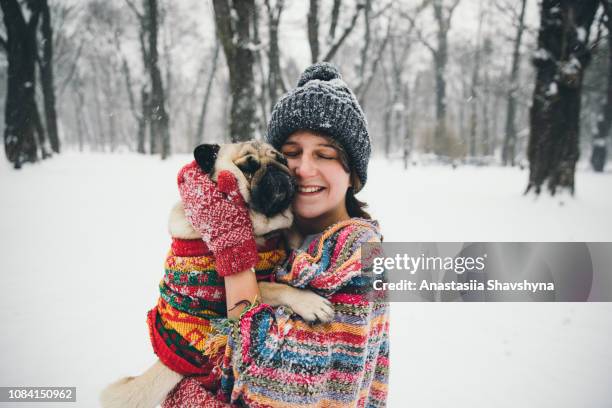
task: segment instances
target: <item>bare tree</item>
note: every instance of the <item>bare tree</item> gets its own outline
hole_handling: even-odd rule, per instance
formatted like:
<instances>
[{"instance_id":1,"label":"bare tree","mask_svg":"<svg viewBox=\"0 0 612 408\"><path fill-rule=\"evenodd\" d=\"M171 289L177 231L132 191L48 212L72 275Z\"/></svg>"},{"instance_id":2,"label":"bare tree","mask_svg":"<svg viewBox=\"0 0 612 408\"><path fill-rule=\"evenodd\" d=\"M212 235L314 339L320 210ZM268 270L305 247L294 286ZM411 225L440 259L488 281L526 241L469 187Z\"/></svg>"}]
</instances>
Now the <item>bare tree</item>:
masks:
<instances>
[{"instance_id":1,"label":"bare tree","mask_svg":"<svg viewBox=\"0 0 612 408\"><path fill-rule=\"evenodd\" d=\"M319 0L310 0L307 20L308 38L311 51L311 59L313 63L320 61L331 61L340 48L343 43L353 30L355 26L362 9L367 8L361 1L356 2L356 7L349 24L345 27L344 31L336 38L336 29L340 15L340 1L335 0L332 7L332 15L329 33L327 40L329 47L327 52L323 53L320 52L319 30L320 19L319 16ZM320 60L320 53L324 56Z\"/></svg>"},{"instance_id":2,"label":"bare tree","mask_svg":"<svg viewBox=\"0 0 612 408\"><path fill-rule=\"evenodd\" d=\"M50 9L47 0L42 0L32 3L38 10L42 18L41 24L42 44L43 52L42 56L39 60L40 75L43 94L45 117L46 128L51 148L55 153L60 153L60 143L58 133L55 94L53 67L53 34Z\"/></svg>"},{"instance_id":3,"label":"bare tree","mask_svg":"<svg viewBox=\"0 0 612 408\"><path fill-rule=\"evenodd\" d=\"M482 155L487 156L491 155L494 142L492 135L492 125L493 121L492 116L496 116L496 109L491 109L492 105L492 98L493 90L491 85L490 62L490 58L493 52L493 48L491 39L487 37L484 40L482 45L481 56L483 71L482 96L482 116L481 137Z\"/></svg>"},{"instance_id":4,"label":"bare tree","mask_svg":"<svg viewBox=\"0 0 612 408\"><path fill-rule=\"evenodd\" d=\"M608 61L607 86L606 98L602 108L601 114L597 125L597 132L593 139L593 144L591 156L591 163L595 171L602 172L605 166L607 158L607 140L610 135L612 127L612 0L601 0L604 12L603 17L603 22L607 29Z\"/></svg>"},{"instance_id":5,"label":"bare tree","mask_svg":"<svg viewBox=\"0 0 612 408\"><path fill-rule=\"evenodd\" d=\"M42 157L46 157L44 144L45 138L35 98L36 83L35 78L35 68L38 51L37 37L36 33L40 16L40 9L35 7L30 10L30 16L27 22L18 0L1 0L0 5L7 34L7 38L0 41L6 52L8 63L7 89L5 109L5 122L4 141L6 158L13 164L16 169L20 169L24 162L34 162L38 159L36 150L40 147L43 152Z\"/></svg>"},{"instance_id":6,"label":"bare tree","mask_svg":"<svg viewBox=\"0 0 612 408\"><path fill-rule=\"evenodd\" d=\"M252 138L256 128L254 81L253 68L254 58L252 48L251 27L255 5L254 0L244 0L232 2L225 0L213 0L217 32L224 50L225 58L228 66L231 97L232 101L230 119L230 134L233 141L244 141Z\"/></svg>"},{"instance_id":7,"label":"bare tree","mask_svg":"<svg viewBox=\"0 0 612 408\"><path fill-rule=\"evenodd\" d=\"M480 7L477 32L476 39L474 61L470 91L470 97L469 99L471 107L470 127L469 150L470 156L475 157L476 153L477 125L477 112L478 100L477 89L479 85L479 76L481 68L481 44L482 26L485 13L482 0L480 2Z\"/></svg>"},{"instance_id":8,"label":"bare tree","mask_svg":"<svg viewBox=\"0 0 612 408\"><path fill-rule=\"evenodd\" d=\"M119 32L118 30L114 30L113 35L114 43L117 53L120 57L121 61L121 71L123 75L131 113L137 124L137 152L143 154L145 153L145 142L146 122L147 114L145 116L146 106L143 106L140 110L137 108L137 104L133 89L134 87L131 70L125 55L121 50ZM147 94L141 94L142 101L146 104Z\"/></svg>"},{"instance_id":9,"label":"bare tree","mask_svg":"<svg viewBox=\"0 0 612 408\"><path fill-rule=\"evenodd\" d=\"M317 62L319 57L319 14L318 12L319 0L310 0L309 5L309 9L307 17L307 23L308 37L311 53L311 62ZM336 16L336 22L337 20L337 14Z\"/></svg>"},{"instance_id":10,"label":"bare tree","mask_svg":"<svg viewBox=\"0 0 612 408\"><path fill-rule=\"evenodd\" d=\"M203 98L201 110L198 119L198 125L194 139L196 145L204 141L204 132L206 115L208 111L208 104L210 97L213 83L218 64L218 59L220 48L220 44L216 40L213 52L213 58L211 63L210 70L207 82L205 93Z\"/></svg>"},{"instance_id":11,"label":"bare tree","mask_svg":"<svg viewBox=\"0 0 612 408\"><path fill-rule=\"evenodd\" d=\"M434 66L436 103L436 123L434 135L434 152L439 154L443 153L442 149L446 135L446 115L447 111L446 92L446 68L448 60L448 33L451 27L451 22L453 14L460 1L461 0L451 0L448 4L443 0L425 0L421 7L431 4L434 16L437 26L435 45L428 39L423 34L420 29L416 31L420 40L432 54ZM409 18L413 17L405 14Z\"/></svg>"},{"instance_id":12,"label":"bare tree","mask_svg":"<svg viewBox=\"0 0 612 408\"><path fill-rule=\"evenodd\" d=\"M268 17L269 45L268 58L269 63L268 78L268 87L270 104L274 104L278 97L279 92L286 92L287 88L283 81L280 65L280 54L278 42L279 35L278 30L281 15L283 11L284 4L284 0L277 0L274 5L271 5L270 0L265 0Z\"/></svg>"},{"instance_id":13,"label":"bare tree","mask_svg":"<svg viewBox=\"0 0 612 408\"><path fill-rule=\"evenodd\" d=\"M268 75L264 67L264 52L259 30L260 22L260 10L258 4L256 3L253 13L252 32L252 47L255 65L257 70L259 71L259 81L254 77L254 86L259 82L259 89L255 88L255 97L259 103L260 109L259 115L255 114L257 125L261 134L266 132L267 119L268 109L269 111L268 102L269 89L268 84Z\"/></svg>"},{"instance_id":14,"label":"bare tree","mask_svg":"<svg viewBox=\"0 0 612 408\"><path fill-rule=\"evenodd\" d=\"M170 154L169 118L165 106L165 101L164 88L159 67L159 56L157 47L158 37L158 9L157 0L146 0L145 4L148 40L149 70L151 85L150 106L151 140L159 141L161 144L161 158L165 160ZM153 149L150 153L155 154L157 149Z\"/></svg>"},{"instance_id":15,"label":"bare tree","mask_svg":"<svg viewBox=\"0 0 612 408\"><path fill-rule=\"evenodd\" d=\"M512 60L509 78L509 87L507 95L506 122L505 127L504 140L502 150L502 161L503 165L509 164L514 167L516 152L516 109L517 107L516 94L518 90L518 76L521 60L521 55L520 50L522 43L523 34L525 30L525 13L527 0L521 0L521 8L517 20L516 33L513 48Z\"/></svg>"},{"instance_id":16,"label":"bare tree","mask_svg":"<svg viewBox=\"0 0 612 408\"><path fill-rule=\"evenodd\" d=\"M147 74L150 87L143 86L141 90L141 108L144 119L139 121L138 146L138 151L144 151L144 127L149 126L149 132L150 154L161 154L162 160L170 156L170 142L169 117L166 108L165 90L159 66L158 37L159 27L159 10L157 0L143 0L144 13L136 7L131 0L125 0L136 16L140 24L139 38L144 67Z\"/></svg>"},{"instance_id":17,"label":"bare tree","mask_svg":"<svg viewBox=\"0 0 612 408\"><path fill-rule=\"evenodd\" d=\"M530 135L527 154L530 164L529 181L525 193L533 189L536 194L540 193L542 184L547 181L548 190L554 195L559 188L567 188L573 195L575 166L579 155L578 147L582 80L590 59L590 51L587 45L590 30L598 5L598 0L586 0L579 2L564 0L543 0L541 6L541 18L538 40L538 47L533 59L536 70L536 80L530 116Z\"/></svg>"},{"instance_id":18,"label":"bare tree","mask_svg":"<svg viewBox=\"0 0 612 408\"><path fill-rule=\"evenodd\" d=\"M376 38L376 34L372 35L371 27L373 22L384 13L391 3L389 3L381 9L372 15L372 0L367 0L364 7L365 25L363 43L360 54L360 60L358 64L358 82L354 88L356 97L359 101L362 108L365 108L366 102L366 95L370 86L374 79L380 63L392 33L392 21L393 13L390 13L387 19L387 26L385 34L380 38ZM332 31L330 27L330 37ZM373 48L374 52L370 52Z\"/></svg>"}]
</instances>

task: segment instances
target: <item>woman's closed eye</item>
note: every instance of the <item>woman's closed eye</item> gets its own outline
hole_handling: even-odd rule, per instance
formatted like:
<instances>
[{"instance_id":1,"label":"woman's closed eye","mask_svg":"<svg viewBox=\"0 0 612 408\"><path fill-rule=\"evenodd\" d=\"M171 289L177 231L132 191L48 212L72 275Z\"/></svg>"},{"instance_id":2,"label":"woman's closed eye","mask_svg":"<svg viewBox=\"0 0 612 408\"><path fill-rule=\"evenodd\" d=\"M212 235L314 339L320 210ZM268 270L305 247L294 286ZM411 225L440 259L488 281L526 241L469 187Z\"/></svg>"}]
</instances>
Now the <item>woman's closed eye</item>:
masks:
<instances>
[{"instance_id":1,"label":"woman's closed eye","mask_svg":"<svg viewBox=\"0 0 612 408\"><path fill-rule=\"evenodd\" d=\"M297 151L284 151L281 153L287 157L295 157L300 153Z\"/></svg>"},{"instance_id":2,"label":"woman's closed eye","mask_svg":"<svg viewBox=\"0 0 612 408\"><path fill-rule=\"evenodd\" d=\"M334 160L338 158L336 152L334 151L315 151L314 154L318 157L327 160ZM285 156L289 158L298 157L303 152L297 150L291 151L287 150L282 152Z\"/></svg>"},{"instance_id":3,"label":"woman's closed eye","mask_svg":"<svg viewBox=\"0 0 612 408\"><path fill-rule=\"evenodd\" d=\"M337 158L333 156L328 154L320 153L319 152L318 156L324 159L329 160L333 160Z\"/></svg>"},{"instance_id":4,"label":"woman's closed eye","mask_svg":"<svg viewBox=\"0 0 612 408\"><path fill-rule=\"evenodd\" d=\"M337 159L338 157L336 150L332 149L321 149L323 150L319 150L316 152L318 156L324 159L333 160Z\"/></svg>"}]
</instances>

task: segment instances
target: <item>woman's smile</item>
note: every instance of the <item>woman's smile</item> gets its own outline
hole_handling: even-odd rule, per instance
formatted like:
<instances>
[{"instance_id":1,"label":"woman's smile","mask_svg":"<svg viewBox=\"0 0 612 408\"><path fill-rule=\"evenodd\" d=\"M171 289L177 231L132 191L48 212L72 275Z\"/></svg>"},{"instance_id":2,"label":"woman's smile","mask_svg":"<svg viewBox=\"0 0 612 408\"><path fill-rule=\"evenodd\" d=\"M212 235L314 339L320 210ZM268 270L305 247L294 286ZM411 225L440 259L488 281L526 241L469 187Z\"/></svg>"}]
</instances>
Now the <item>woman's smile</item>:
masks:
<instances>
[{"instance_id":1,"label":"woman's smile","mask_svg":"<svg viewBox=\"0 0 612 408\"><path fill-rule=\"evenodd\" d=\"M314 185L307 185L303 186L302 185L298 186L298 194L302 196L308 197L315 196L321 193L325 190L325 187Z\"/></svg>"},{"instance_id":2,"label":"woman's smile","mask_svg":"<svg viewBox=\"0 0 612 408\"><path fill-rule=\"evenodd\" d=\"M350 174L342 165L339 152L330 139L322 135L306 130L301 130L291 134L280 150L287 158L289 169L296 178L298 186L297 191L292 207L297 220L310 225L310 228L317 228L322 229L333 223L349 218L346 210L345 197L350 184Z\"/></svg>"}]
</instances>

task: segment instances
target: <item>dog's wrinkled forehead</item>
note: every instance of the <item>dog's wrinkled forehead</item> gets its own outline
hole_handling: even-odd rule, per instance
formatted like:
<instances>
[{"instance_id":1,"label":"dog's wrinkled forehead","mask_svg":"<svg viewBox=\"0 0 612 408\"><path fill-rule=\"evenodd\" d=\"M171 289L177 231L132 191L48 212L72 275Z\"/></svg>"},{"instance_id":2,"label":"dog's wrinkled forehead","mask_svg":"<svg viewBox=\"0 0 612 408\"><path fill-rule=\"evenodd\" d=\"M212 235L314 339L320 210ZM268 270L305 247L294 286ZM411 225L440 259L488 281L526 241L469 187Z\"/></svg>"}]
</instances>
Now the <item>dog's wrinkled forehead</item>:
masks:
<instances>
[{"instance_id":1,"label":"dog's wrinkled forehead","mask_svg":"<svg viewBox=\"0 0 612 408\"><path fill-rule=\"evenodd\" d=\"M250 198L251 183L261 170L271 165L289 173L287 161L283 155L276 150L269 144L256 141L220 145L212 174L213 181L216 181L217 174L221 171L226 170L230 171L237 179L241 194L246 202L249 202Z\"/></svg>"}]
</instances>

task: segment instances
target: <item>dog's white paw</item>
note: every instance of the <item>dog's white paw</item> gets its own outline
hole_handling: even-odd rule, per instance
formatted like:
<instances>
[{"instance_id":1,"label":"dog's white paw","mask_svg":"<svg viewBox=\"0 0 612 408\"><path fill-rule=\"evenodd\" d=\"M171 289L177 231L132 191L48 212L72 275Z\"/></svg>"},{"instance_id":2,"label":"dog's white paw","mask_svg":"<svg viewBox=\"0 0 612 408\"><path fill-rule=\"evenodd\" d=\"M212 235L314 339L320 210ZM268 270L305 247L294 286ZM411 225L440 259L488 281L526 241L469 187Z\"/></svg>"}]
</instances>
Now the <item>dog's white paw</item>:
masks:
<instances>
[{"instance_id":1,"label":"dog's white paw","mask_svg":"<svg viewBox=\"0 0 612 408\"><path fill-rule=\"evenodd\" d=\"M296 289L287 300L287 305L297 314L305 320L309 322L317 322L326 323L331 321L334 316L334 311L332 303L325 298L309 290L300 289Z\"/></svg>"}]
</instances>

